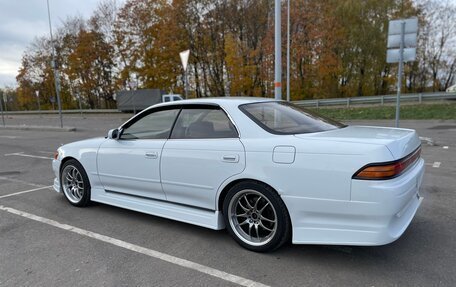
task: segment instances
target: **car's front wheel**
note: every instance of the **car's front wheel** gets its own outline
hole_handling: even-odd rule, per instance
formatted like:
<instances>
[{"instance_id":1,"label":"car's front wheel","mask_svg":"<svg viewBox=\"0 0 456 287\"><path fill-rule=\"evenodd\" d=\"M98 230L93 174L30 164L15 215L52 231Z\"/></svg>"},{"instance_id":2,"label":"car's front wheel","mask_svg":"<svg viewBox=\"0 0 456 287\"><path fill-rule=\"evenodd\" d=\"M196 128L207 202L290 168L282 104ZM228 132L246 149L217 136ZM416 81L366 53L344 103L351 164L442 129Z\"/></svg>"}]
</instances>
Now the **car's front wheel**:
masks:
<instances>
[{"instance_id":1,"label":"car's front wheel","mask_svg":"<svg viewBox=\"0 0 456 287\"><path fill-rule=\"evenodd\" d=\"M75 206L82 207L87 206L90 201L90 194L91 188L89 180L87 175L84 169L80 163L76 160L70 159L63 164L61 168L60 177L60 181L62 190L65 196L70 203Z\"/></svg>"},{"instance_id":2,"label":"car's front wheel","mask_svg":"<svg viewBox=\"0 0 456 287\"><path fill-rule=\"evenodd\" d=\"M290 235L291 224L288 212L285 205L278 194L269 186L253 181L238 183L229 190L224 201L223 208L223 212L227 228L232 237L242 246L253 251L260 252L271 251L278 248L286 242Z\"/></svg>"}]
</instances>

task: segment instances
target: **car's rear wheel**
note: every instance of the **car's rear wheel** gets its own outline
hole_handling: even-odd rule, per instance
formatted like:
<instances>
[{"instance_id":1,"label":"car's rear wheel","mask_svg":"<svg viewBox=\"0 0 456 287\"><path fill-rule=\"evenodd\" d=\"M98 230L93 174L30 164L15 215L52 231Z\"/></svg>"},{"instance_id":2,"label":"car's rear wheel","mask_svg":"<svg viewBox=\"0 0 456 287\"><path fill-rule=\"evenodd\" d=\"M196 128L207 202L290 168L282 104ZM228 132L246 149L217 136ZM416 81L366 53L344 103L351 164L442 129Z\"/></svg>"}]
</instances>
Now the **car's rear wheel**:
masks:
<instances>
[{"instance_id":1,"label":"car's rear wheel","mask_svg":"<svg viewBox=\"0 0 456 287\"><path fill-rule=\"evenodd\" d=\"M60 175L60 181L62 190L66 198L72 205L80 207L87 206L90 201L90 191L91 189L89 180L87 175L83 167L78 161L72 159L67 161L62 165Z\"/></svg>"},{"instance_id":2,"label":"car's rear wheel","mask_svg":"<svg viewBox=\"0 0 456 287\"><path fill-rule=\"evenodd\" d=\"M278 248L286 242L289 238L291 225L287 209L280 197L273 189L266 185L252 181L238 183L229 190L224 201L223 208L223 212L227 228L232 237L242 246L250 250L260 252L271 251Z\"/></svg>"}]
</instances>

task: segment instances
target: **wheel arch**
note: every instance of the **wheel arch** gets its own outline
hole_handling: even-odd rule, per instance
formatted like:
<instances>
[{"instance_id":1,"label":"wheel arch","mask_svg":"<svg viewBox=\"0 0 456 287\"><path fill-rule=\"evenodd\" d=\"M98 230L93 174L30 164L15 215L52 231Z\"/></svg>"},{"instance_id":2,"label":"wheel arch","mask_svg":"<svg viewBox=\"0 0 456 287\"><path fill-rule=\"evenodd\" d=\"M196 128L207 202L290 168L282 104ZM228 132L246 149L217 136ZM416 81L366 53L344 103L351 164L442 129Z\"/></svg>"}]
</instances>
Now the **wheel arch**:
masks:
<instances>
[{"instance_id":1,"label":"wheel arch","mask_svg":"<svg viewBox=\"0 0 456 287\"><path fill-rule=\"evenodd\" d=\"M225 199L226 195L231 188L237 184L243 182L255 182L259 184L264 185L270 188L280 197L280 195L274 187L267 183L260 180L255 179L251 178L239 178L231 181L223 187L217 199L217 210L222 211L223 209L223 203ZM288 212L288 207L287 210Z\"/></svg>"},{"instance_id":2,"label":"wheel arch","mask_svg":"<svg viewBox=\"0 0 456 287\"><path fill-rule=\"evenodd\" d=\"M81 164L82 165L80 161L74 157L70 156L66 156L68 157L64 157L61 161L59 167L59 175L60 175L62 168L62 167L66 162L70 160L74 160Z\"/></svg>"}]
</instances>

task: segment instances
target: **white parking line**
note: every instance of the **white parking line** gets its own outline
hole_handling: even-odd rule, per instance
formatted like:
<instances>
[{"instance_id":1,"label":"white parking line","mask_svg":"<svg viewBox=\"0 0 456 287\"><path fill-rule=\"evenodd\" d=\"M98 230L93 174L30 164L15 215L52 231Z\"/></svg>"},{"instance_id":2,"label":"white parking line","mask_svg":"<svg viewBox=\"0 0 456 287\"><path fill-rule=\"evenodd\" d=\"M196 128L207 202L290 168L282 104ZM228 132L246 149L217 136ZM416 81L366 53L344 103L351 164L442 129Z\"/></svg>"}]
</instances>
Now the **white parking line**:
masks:
<instances>
[{"instance_id":1,"label":"white parking line","mask_svg":"<svg viewBox=\"0 0 456 287\"><path fill-rule=\"evenodd\" d=\"M443 146L443 149L449 149L449 146Z\"/></svg>"},{"instance_id":2,"label":"white parking line","mask_svg":"<svg viewBox=\"0 0 456 287\"><path fill-rule=\"evenodd\" d=\"M0 196L0 199L13 196L22 194L31 192L40 190L45 189L51 188L54 186L44 186L46 187L41 187L33 189L22 191L10 194Z\"/></svg>"},{"instance_id":3,"label":"white parking line","mask_svg":"<svg viewBox=\"0 0 456 287\"><path fill-rule=\"evenodd\" d=\"M174 264L179 266L197 271L241 286L258 287L263 287L268 286L261 283L235 275L213 268L203 265L184 259L154 250L146 248L120 240L69 225L60 223L56 221L18 210L0 205L0 210L52 226L81 235L120 247L129 250Z\"/></svg>"},{"instance_id":4,"label":"white parking line","mask_svg":"<svg viewBox=\"0 0 456 287\"><path fill-rule=\"evenodd\" d=\"M32 183L18 179L11 178L7 177L0 176L0 180L4 180L27 185L38 187L43 187L43 185L39 184Z\"/></svg>"},{"instance_id":5,"label":"white parking line","mask_svg":"<svg viewBox=\"0 0 456 287\"><path fill-rule=\"evenodd\" d=\"M437 168L439 168L441 164L441 162L434 162L432 166L432 167Z\"/></svg>"},{"instance_id":6,"label":"white parking line","mask_svg":"<svg viewBox=\"0 0 456 287\"><path fill-rule=\"evenodd\" d=\"M33 155L26 154L22 152L20 152L16 153L4 154L4 156L18 156L27 157L43 159L51 160L54 159L50 157L46 157Z\"/></svg>"}]
</instances>

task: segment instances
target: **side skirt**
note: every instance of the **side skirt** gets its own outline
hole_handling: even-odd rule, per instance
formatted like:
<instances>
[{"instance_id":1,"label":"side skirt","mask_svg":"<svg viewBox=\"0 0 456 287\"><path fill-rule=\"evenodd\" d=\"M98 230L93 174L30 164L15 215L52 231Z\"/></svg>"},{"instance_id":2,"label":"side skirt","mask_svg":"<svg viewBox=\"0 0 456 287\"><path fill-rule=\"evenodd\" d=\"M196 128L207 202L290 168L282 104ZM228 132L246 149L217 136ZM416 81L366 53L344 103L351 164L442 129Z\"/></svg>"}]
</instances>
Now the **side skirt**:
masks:
<instances>
[{"instance_id":1,"label":"side skirt","mask_svg":"<svg viewBox=\"0 0 456 287\"><path fill-rule=\"evenodd\" d=\"M169 202L156 200L148 198L138 197L123 194L115 192L107 192L104 190L92 188L91 200L97 202L127 209L148 214L183 222L200 226L216 230L220 230L225 228L223 217L220 211L213 211Z\"/></svg>"}]
</instances>

